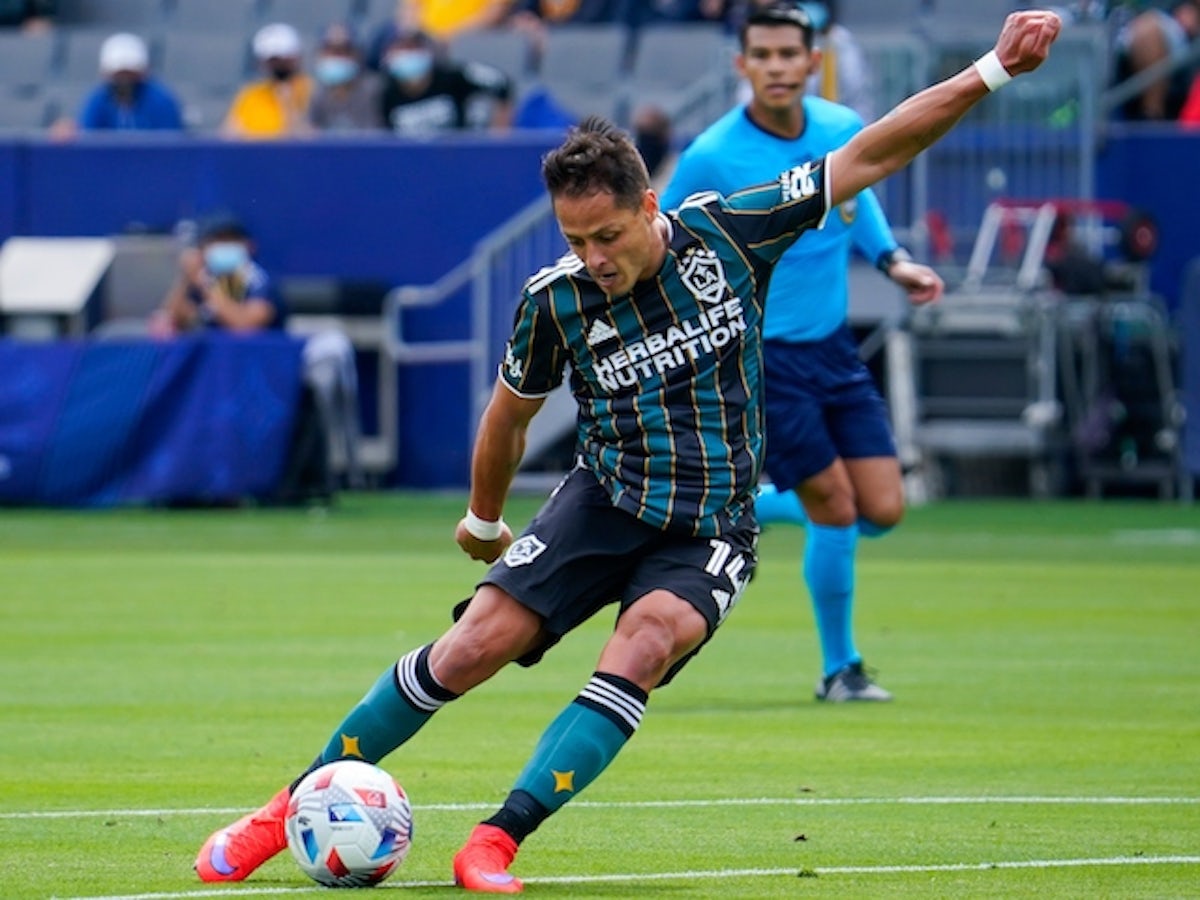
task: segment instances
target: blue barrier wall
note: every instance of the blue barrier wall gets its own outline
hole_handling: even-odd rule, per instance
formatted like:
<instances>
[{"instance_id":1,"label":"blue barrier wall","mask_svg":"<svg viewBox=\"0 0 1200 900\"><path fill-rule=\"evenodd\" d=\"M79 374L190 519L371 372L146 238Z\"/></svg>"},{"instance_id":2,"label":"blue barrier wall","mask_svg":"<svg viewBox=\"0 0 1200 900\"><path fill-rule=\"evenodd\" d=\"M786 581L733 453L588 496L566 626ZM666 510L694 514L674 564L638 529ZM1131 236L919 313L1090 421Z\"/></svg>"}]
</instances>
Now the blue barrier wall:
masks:
<instances>
[{"instance_id":1,"label":"blue barrier wall","mask_svg":"<svg viewBox=\"0 0 1200 900\"><path fill-rule=\"evenodd\" d=\"M1097 197L1122 200L1153 215L1159 230L1159 247L1151 266L1152 289L1163 296L1174 311L1179 307L1183 273L1188 262L1200 253L1200 132L1183 132L1172 126L1157 128L1123 126L1115 123L1097 159Z\"/></svg>"}]
</instances>

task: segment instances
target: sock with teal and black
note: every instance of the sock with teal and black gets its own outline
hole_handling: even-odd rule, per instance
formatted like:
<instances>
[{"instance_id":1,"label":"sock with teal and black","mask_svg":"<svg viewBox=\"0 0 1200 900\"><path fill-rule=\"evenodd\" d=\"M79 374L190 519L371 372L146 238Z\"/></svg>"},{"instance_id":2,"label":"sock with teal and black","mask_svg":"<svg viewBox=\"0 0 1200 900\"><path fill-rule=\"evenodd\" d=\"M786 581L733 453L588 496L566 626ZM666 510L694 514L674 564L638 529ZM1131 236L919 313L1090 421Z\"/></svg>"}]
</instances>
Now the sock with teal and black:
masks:
<instances>
[{"instance_id":1,"label":"sock with teal and black","mask_svg":"<svg viewBox=\"0 0 1200 900\"><path fill-rule=\"evenodd\" d=\"M545 731L502 809L485 823L503 828L519 843L548 817L592 782L616 756L636 730L644 714L648 693L621 676L596 672L585 688Z\"/></svg>"},{"instance_id":2,"label":"sock with teal and black","mask_svg":"<svg viewBox=\"0 0 1200 900\"><path fill-rule=\"evenodd\" d=\"M436 711L459 695L441 685L431 671L428 661L431 645L426 645L407 654L385 672L337 728L317 761L321 764L344 758L354 758L376 763L411 737L429 720Z\"/></svg>"}]
</instances>

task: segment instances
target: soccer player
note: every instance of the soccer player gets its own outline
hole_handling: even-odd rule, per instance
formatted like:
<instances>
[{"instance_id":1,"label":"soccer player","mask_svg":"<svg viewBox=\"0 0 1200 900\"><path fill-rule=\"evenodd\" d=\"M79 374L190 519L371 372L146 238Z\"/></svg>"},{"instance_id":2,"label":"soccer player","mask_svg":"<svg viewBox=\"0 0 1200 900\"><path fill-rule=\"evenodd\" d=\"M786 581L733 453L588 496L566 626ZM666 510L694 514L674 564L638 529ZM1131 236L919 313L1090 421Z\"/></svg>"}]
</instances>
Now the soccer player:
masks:
<instances>
[{"instance_id":1,"label":"soccer player","mask_svg":"<svg viewBox=\"0 0 1200 900\"><path fill-rule=\"evenodd\" d=\"M603 120L589 119L543 160L544 181L571 253L527 281L491 400L480 422L473 455L469 506L455 533L458 544L470 557L494 563L451 627L439 638L402 656L346 715L312 765L349 757L378 762L411 738L439 709L514 661L531 666L564 635L608 603L619 604L620 616L587 684L548 727L501 808L473 831L452 862L455 881L469 891L512 894L523 886L508 870L522 841L599 775L635 733L653 689L669 682L713 634L735 603L754 567L757 529L753 506L762 446L761 329L766 287L775 262L803 230L821 225L829 210L901 167L943 134L992 89L1042 63L1062 24L1050 11L1028 11L1009 16L995 48L965 71L916 95L825 158L792 167L771 182L724 197L714 192L696 196L674 213L663 214L632 139ZM569 366L580 419L577 463L515 542L501 515L530 421ZM194 865L204 881L240 881L286 846L283 824L291 788L286 785L260 809L209 836Z\"/></svg>"},{"instance_id":2,"label":"soccer player","mask_svg":"<svg viewBox=\"0 0 1200 900\"><path fill-rule=\"evenodd\" d=\"M809 590L823 658L823 671L816 688L817 699L835 702L891 700L891 694L871 681L853 637L854 563L858 535L878 536L897 524L903 512L902 480L886 406L859 354L847 322L847 269L852 246L906 291L914 304L938 299L944 283L932 269L915 263L895 240L873 190L865 189L841 204L822 229L797 242L781 258L772 277L764 329L767 416L766 469L773 483L764 486L756 508L761 525L776 521L807 522L802 571ZM670 209L701 189L727 192L763 180L792 165L820 159L862 129L862 119L850 108L804 94L807 79L821 65L810 17L793 4L781 3L756 9L739 28L740 52L734 63L752 91L750 102L731 111L699 135L681 156L661 202Z\"/></svg>"}]
</instances>

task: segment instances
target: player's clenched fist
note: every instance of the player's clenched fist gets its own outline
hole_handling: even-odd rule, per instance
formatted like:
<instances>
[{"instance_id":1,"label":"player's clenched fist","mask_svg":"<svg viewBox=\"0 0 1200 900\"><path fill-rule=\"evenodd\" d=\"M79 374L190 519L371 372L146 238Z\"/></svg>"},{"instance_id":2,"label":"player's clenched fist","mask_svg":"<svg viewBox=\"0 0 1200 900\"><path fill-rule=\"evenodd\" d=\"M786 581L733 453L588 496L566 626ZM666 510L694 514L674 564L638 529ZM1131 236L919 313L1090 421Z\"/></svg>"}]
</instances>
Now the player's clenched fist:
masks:
<instances>
[{"instance_id":1,"label":"player's clenched fist","mask_svg":"<svg viewBox=\"0 0 1200 900\"><path fill-rule=\"evenodd\" d=\"M1012 13L1007 18L995 45L995 51L1001 63L1011 76L1032 71L1040 66L1048 56L1050 47L1061 31L1063 21L1057 14L1049 10L1026 10Z\"/></svg>"}]
</instances>

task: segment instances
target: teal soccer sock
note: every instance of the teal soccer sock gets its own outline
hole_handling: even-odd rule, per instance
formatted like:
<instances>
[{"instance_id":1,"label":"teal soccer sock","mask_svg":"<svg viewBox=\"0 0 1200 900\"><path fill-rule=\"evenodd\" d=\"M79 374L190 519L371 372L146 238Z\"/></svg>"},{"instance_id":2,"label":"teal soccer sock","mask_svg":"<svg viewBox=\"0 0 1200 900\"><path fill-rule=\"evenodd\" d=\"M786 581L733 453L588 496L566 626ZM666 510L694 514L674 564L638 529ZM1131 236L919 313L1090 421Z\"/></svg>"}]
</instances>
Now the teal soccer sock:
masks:
<instances>
[{"instance_id":1,"label":"teal soccer sock","mask_svg":"<svg viewBox=\"0 0 1200 900\"><path fill-rule=\"evenodd\" d=\"M810 592L823 657L824 675L828 677L848 665L861 659L854 644L852 616L854 593L854 566L858 532L856 526L830 526L808 523L803 564L804 577Z\"/></svg>"},{"instance_id":2,"label":"teal soccer sock","mask_svg":"<svg viewBox=\"0 0 1200 900\"><path fill-rule=\"evenodd\" d=\"M432 674L428 662L430 644L409 653L386 671L337 728L317 761L317 765L345 758L357 758L374 764L408 740L444 705L459 696L441 685Z\"/></svg>"},{"instance_id":3,"label":"teal soccer sock","mask_svg":"<svg viewBox=\"0 0 1200 900\"><path fill-rule=\"evenodd\" d=\"M798 496L794 490L779 490L774 484L764 484L759 487L755 501L756 518L761 525L781 522L799 525L804 525L808 519Z\"/></svg>"},{"instance_id":4,"label":"teal soccer sock","mask_svg":"<svg viewBox=\"0 0 1200 900\"><path fill-rule=\"evenodd\" d=\"M542 736L531 758L514 785L514 794L523 793L534 798L549 815L575 796L596 778L615 757L637 728L644 713L648 694L632 682L618 676L597 672L581 693L550 725ZM523 830L528 833L541 822L536 822Z\"/></svg>"}]
</instances>

